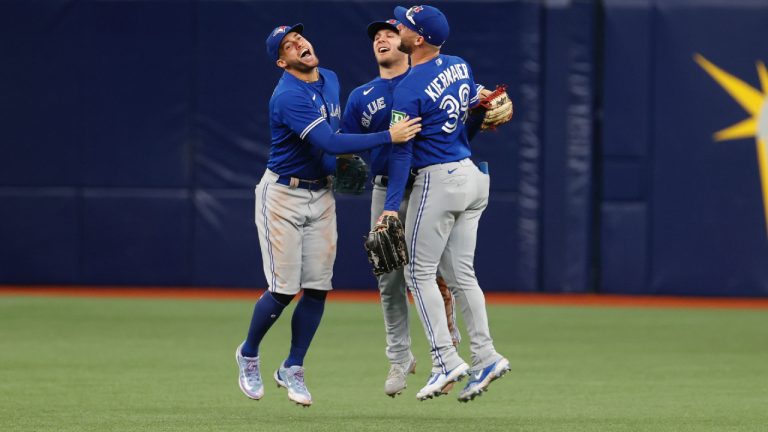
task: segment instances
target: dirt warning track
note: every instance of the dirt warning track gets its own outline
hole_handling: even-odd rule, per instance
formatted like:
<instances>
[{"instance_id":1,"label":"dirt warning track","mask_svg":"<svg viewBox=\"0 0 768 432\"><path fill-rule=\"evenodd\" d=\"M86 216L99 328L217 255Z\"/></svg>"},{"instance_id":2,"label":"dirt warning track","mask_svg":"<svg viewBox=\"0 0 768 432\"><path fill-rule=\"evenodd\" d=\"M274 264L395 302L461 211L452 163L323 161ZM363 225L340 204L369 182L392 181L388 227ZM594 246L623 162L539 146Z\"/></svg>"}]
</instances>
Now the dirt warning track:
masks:
<instances>
[{"instance_id":1,"label":"dirt warning track","mask_svg":"<svg viewBox=\"0 0 768 432\"><path fill-rule=\"evenodd\" d=\"M622 307L681 308L758 309L768 309L768 298L689 297L605 295L591 294L552 294L487 292L486 299L489 304L563 306ZM239 289L144 287L115 287L111 286L91 287L63 286L0 286L0 296L61 296L84 297L186 299L232 299L255 300L263 293L264 289ZM329 300L351 302L379 302L379 293L374 289L368 290L335 290L330 293Z\"/></svg>"}]
</instances>

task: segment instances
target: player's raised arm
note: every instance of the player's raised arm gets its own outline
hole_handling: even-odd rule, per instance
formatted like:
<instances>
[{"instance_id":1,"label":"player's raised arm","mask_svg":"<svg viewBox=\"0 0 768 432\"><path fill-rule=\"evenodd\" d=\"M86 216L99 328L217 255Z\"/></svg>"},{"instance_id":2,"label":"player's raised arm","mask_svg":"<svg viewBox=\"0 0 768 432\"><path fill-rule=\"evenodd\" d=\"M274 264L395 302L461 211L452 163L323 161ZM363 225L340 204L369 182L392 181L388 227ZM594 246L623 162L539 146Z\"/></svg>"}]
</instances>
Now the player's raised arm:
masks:
<instances>
[{"instance_id":1,"label":"player's raised arm","mask_svg":"<svg viewBox=\"0 0 768 432\"><path fill-rule=\"evenodd\" d=\"M413 138L420 130L419 119L412 119L397 125L393 125L390 130L368 134L339 134L334 132L323 116L319 115L309 99L299 91L292 91L281 94L276 103L276 108L291 129L302 139L306 139L313 145L330 154L354 153L367 150L388 143L401 143Z\"/></svg>"}]
</instances>

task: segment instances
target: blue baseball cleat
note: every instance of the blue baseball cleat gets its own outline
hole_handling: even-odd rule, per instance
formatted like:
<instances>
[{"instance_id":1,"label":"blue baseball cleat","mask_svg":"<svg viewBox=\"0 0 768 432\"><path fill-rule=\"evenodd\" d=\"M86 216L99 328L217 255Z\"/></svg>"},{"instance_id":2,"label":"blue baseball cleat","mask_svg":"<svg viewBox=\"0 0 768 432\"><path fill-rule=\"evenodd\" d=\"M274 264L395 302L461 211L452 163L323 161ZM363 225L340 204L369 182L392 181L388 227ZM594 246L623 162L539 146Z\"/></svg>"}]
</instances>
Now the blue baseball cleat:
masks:
<instances>
[{"instance_id":1,"label":"blue baseball cleat","mask_svg":"<svg viewBox=\"0 0 768 432\"><path fill-rule=\"evenodd\" d=\"M432 373L426 384L416 395L417 399L421 400L421 401L446 394L450 389L454 383L460 381L466 374L469 368L469 366L465 363L461 363L460 365L451 370L446 373Z\"/></svg>"},{"instance_id":2,"label":"blue baseball cleat","mask_svg":"<svg viewBox=\"0 0 768 432\"><path fill-rule=\"evenodd\" d=\"M312 399L311 395L306 387L304 380L304 368L300 366L292 366L288 368L281 366L274 372L274 378L278 386L286 388L288 392L288 398L292 401L300 405L307 407L312 404Z\"/></svg>"},{"instance_id":3,"label":"blue baseball cleat","mask_svg":"<svg viewBox=\"0 0 768 432\"><path fill-rule=\"evenodd\" d=\"M466 385L457 398L461 402L467 402L482 394L482 392L486 391L491 382L501 377L510 370L509 361L503 357L481 370L469 371L469 379Z\"/></svg>"},{"instance_id":4,"label":"blue baseball cleat","mask_svg":"<svg viewBox=\"0 0 768 432\"><path fill-rule=\"evenodd\" d=\"M236 359L239 369L239 384L240 388L247 397L256 400L260 400L264 394L264 387L260 372L260 364L259 357L244 357L241 352L242 344L236 348Z\"/></svg>"}]
</instances>

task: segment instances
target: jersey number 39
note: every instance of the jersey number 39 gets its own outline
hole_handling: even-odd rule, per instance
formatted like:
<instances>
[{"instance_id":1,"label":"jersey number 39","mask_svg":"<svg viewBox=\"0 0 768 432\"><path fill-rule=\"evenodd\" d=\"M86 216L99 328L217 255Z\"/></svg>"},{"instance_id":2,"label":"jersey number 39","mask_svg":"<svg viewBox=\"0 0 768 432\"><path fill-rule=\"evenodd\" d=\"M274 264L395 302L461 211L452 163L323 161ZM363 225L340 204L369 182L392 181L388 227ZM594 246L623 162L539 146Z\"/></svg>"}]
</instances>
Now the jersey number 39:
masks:
<instances>
[{"instance_id":1,"label":"jersey number 39","mask_svg":"<svg viewBox=\"0 0 768 432\"><path fill-rule=\"evenodd\" d=\"M464 82L459 88L458 94L460 100L457 100L456 97L451 94L445 94L439 105L440 108L445 110L448 117L448 119L441 128L447 133L453 133L457 128L460 119L463 124L466 120L468 115L469 96L470 86Z\"/></svg>"}]
</instances>

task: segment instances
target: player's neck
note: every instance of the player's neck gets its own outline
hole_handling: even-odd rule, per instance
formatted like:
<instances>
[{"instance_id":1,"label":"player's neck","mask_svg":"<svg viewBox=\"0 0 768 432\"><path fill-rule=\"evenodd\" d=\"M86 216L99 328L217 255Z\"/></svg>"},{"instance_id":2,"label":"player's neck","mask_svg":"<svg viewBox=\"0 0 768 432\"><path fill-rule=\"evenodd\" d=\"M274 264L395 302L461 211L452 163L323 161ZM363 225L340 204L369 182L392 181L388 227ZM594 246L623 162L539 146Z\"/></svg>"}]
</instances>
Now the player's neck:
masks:
<instances>
[{"instance_id":1,"label":"player's neck","mask_svg":"<svg viewBox=\"0 0 768 432\"><path fill-rule=\"evenodd\" d=\"M287 72L294 76L298 79L308 83L314 82L319 80L319 71L317 67L315 67L308 71L301 71L294 69L286 69Z\"/></svg>"},{"instance_id":2,"label":"player's neck","mask_svg":"<svg viewBox=\"0 0 768 432\"><path fill-rule=\"evenodd\" d=\"M415 66L426 63L440 55L440 49L435 50L423 48L421 49L415 49L412 53L410 57L412 66Z\"/></svg>"},{"instance_id":3,"label":"player's neck","mask_svg":"<svg viewBox=\"0 0 768 432\"><path fill-rule=\"evenodd\" d=\"M380 77L383 79L390 79L394 78L403 74L407 71L409 66L407 60L387 67L379 66Z\"/></svg>"}]
</instances>

